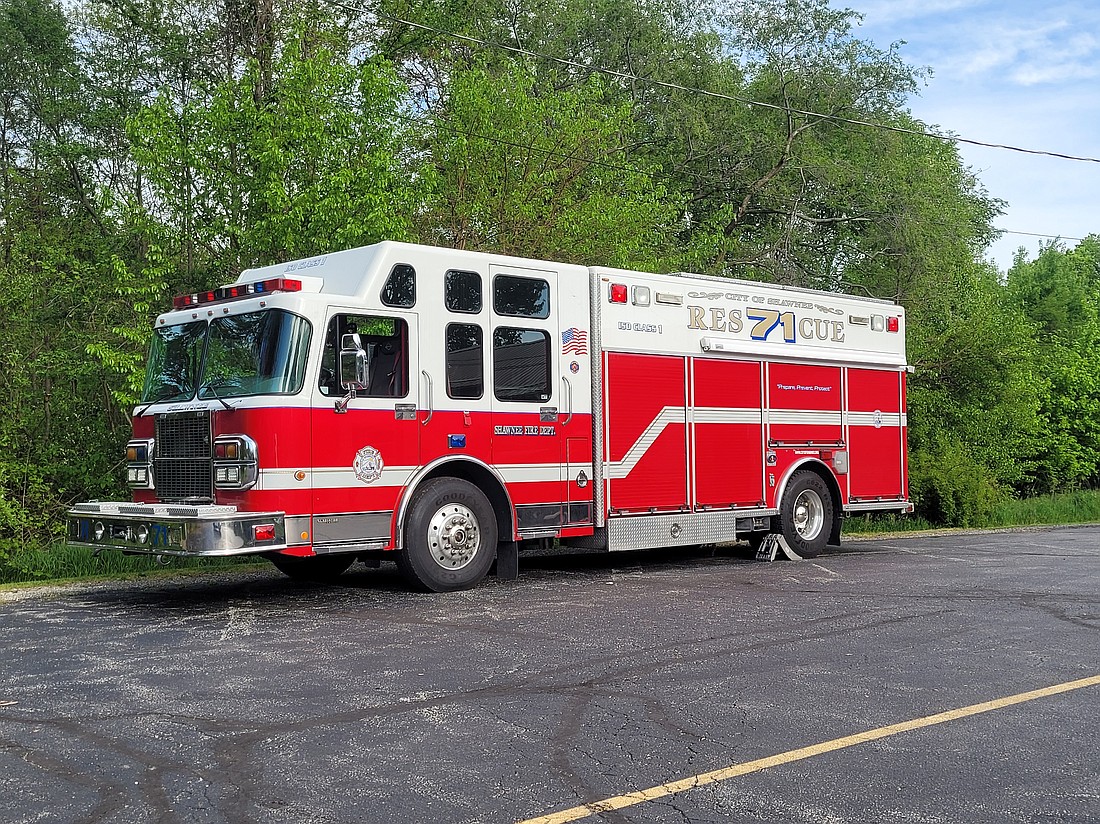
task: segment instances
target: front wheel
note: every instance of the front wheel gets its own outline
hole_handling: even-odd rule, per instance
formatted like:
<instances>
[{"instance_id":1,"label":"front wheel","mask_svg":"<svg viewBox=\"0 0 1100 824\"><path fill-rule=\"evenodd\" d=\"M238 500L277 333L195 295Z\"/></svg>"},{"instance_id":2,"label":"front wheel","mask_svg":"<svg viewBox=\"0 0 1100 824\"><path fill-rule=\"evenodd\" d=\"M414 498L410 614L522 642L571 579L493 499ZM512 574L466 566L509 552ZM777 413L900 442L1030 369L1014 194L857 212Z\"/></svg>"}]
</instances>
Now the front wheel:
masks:
<instances>
[{"instance_id":1,"label":"front wheel","mask_svg":"<svg viewBox=\"0 0 1100 824\"><path fill-rule=\"evenodd\" d=\"M412 585L428 591L443 592L465 589L475 585L485 577L495 559L498 539L495 513L485 495L473 484L457 478L436 478L426 482L416 495L410 507L406 520L404 547L398 554L396 560L403 575Z\"/></svg>"},{"instance_id":2,"label":"front wheel","mask_svg":"<svg viewBox=\"0 0 1100 824\"><path fill-rule=\"evenodd\" d=\"M815 473L808 471L799 471L791 478L783 497L779 517L780 530L788 545L799 555L805 558L812 558L820 555L827 543L832 530L834 514L833 500L825 481Z\"/></svg>"}]
</instances>

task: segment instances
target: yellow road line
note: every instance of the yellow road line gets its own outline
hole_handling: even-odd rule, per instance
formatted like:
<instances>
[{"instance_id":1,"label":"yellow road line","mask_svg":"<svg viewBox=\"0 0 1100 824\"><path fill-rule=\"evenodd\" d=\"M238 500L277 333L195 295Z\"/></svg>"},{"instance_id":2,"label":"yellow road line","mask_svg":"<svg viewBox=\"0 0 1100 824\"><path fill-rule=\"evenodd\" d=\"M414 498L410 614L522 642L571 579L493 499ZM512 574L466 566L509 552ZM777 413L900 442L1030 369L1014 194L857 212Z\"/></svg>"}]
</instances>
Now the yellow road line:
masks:
<instances>
[{"instance_id":1,"label":"yellow road line","mask_svg":"<svg viewBox=\"0 0 1100 824\"><path fill-rule=\"evenodd\" d=\"M768 768L782 765L904 733L1087 687L1100 685L1100 674L1089 677L910 720L728 767L684 778L671 782L518 822L518 824L562 824L600 813L624 808L691 789L726 780Z\"/></svg>"}]
</instances>

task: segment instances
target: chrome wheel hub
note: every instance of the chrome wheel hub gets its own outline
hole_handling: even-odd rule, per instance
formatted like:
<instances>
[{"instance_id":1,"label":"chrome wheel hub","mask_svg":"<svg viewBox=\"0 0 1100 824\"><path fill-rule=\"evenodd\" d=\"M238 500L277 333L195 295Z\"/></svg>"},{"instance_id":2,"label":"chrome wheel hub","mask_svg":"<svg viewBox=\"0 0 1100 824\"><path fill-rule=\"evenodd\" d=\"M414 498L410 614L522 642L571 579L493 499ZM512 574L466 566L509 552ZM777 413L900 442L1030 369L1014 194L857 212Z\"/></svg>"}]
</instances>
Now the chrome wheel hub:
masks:
<instances>
[{"instance_id":1,"label":"chrome wheel hub","mask_svg":"<svg viewBox=\"0 0 1100 824\"><path fill-rule=\"evenodd\" d=\"M471 510L461 504L453 503L441 507L429 521L427 538L432 557L440 567L450 570L460 569L468 565L478 553L480 546L480 530L476 516Z\"/></svg>"},{"instance_id":2,"label":"chrome wheel hub","mask_svg":"<svg viewBox=\"0 0 1100 824\"><path fill-rule=\"evenodd\" d=\"M820 534L823 528L825 519L823 502L819 495L813 490L808 489L802 491L795 500L793 510L793 524L796 532L803 540L812 541Z\"/></svg>"}]
</instances>

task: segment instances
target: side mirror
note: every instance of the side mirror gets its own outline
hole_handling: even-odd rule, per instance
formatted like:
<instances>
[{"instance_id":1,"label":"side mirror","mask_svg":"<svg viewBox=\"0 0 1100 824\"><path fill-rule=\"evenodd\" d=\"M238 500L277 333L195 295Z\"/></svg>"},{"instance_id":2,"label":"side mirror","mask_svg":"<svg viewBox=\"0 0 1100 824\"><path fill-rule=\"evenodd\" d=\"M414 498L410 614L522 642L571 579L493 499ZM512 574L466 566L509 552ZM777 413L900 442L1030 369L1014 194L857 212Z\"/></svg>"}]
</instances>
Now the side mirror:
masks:
<instances>
[{"instance_id":1,"label":"side mirror","mask_svg":"<svg viewBox=\"0 0 1100 824\"><path fill-rule=\"evenodd\" d=\"M361 391L367 389L369 382L369 354L364 348L357 333L349 333L342 336L341 347L339 358L341 388L350 391Z\"/></svg>"}]
</instances>

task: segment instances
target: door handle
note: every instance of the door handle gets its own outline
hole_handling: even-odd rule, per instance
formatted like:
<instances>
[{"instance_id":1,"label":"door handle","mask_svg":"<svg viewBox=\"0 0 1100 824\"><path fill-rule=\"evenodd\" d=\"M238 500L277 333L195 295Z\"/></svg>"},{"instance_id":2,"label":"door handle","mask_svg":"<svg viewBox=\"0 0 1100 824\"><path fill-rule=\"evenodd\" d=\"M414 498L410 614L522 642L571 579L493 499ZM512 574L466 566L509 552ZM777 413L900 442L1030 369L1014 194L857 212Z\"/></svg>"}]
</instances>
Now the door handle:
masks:
<instances>
[{"instance_id":1,"label":"door handle","mask_svg":"<svg viewBox=\"0 0 1100 824\"><path fill-rule=\"evenodd\" d=\"M427 392L427 417L422 421L422 425L427 425L432 418L434 413L433 394L433 385L430 375L425 369L421 373L426 380Z\"/></svg>"},{"instance_id":2,"label":"door handle","mask_svg":"<svg viewBox=\"0 0 1100 824\"><path fill-rule=\"evenodd\" d=\"M573 416L572 401L572 392L571 385L567 377L563 375L561 379L563 384L565 400L567 401L567 413L566 417L562 422L562 426L567 425L571 420Z\"/></svg>"}]
</instances>

